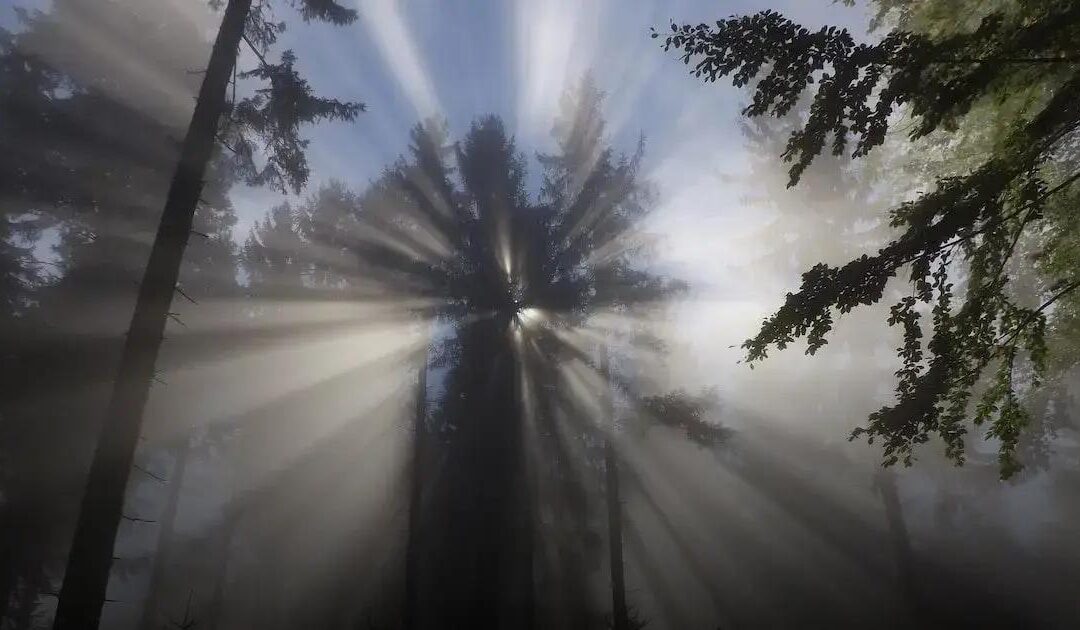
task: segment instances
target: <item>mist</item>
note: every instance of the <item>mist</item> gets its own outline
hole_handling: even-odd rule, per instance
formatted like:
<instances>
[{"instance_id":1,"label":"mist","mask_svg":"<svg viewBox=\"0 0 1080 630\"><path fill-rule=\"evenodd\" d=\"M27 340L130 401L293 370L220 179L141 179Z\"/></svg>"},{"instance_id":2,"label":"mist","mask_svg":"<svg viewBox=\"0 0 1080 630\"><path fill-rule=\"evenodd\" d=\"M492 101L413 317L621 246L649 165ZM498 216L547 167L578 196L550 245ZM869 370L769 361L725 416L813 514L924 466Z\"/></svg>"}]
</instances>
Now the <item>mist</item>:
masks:
<instances>
[{"instance_id":1,"label":"mist","mask_svg":"<svg viewBox=\"0 0 1080 630\"><path fill-rule=\"evenodd\" d=\"M439 2L435 0L3 0L0 8L0 628L392 629L461 628L1072 628L1080 626L1080 301L1071 275L1080 246L1077 111L1054 100L1076 84L1077 11L1013 3L791 2ZM749 54L719 45L729 18L772 10L813 32L833 24L868 46L893 46L955 51L984 31L997 60L1038 38L1000 35L1001 24L1039 25L1047 50L1022 48L1038 64L982 83L969 58L926 61L908 99L859 120L854 105L828 109L814 94L839 64L807 65L810 80L768 82L800 40L797 28L738 85L695 64L708 55ZM844 266L944 229L994 177L976 174L1024 159L1032 161L957 238L885 272ZM1046 127L1047 149L1030 158L1015 133ZM920 209L949 185L951 210ZM880 86L866 92L867 113L890 96ZM962 106L946 108L934 79ZM699 49L674 38L714 37ZM813 148L813 130L834 123Z\"/></svg>"}]
</instances>

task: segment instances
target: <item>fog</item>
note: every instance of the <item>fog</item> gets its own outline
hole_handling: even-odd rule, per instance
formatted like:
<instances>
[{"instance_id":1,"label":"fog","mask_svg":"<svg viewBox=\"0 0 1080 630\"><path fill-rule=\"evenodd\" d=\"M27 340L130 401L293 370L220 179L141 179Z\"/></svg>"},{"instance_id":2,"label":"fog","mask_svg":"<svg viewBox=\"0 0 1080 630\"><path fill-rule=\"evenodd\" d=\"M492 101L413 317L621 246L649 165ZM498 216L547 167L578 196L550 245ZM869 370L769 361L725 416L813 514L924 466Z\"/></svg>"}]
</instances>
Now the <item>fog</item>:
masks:
<instances>
[{"instance_id":1,"label":"fog","mask_svg":"<svg viewBox=\"0 0 1080 630\"><path fill-rule=\"evenodd\" d=\"M972 627L1069 628L1080 626L1080 443L1077 368L1063 359L1043 388L1024 392L1032 418L1017 446L1022 471L1004 481L989 425L968 427L965 465L950 462L940 437L917 445L912 465L884 466L881 444L850 436L877 410L894 402L903 329L887 324L892 304L912 291L903 272L888 282L881 301L838 316L826 346L808 356L804 338L748 366L744 346L814 264L842 265L896 238L886 212L932 188L937 177L969 173L979 156L953 156L947 131L913 141L903 132L910 113L899 111L887 140L864 158L822 154L791 189L784 145L811 111L808 97L783 117L744 118L754 87L701 82L648 31L772 8L812 28L836 23L867 42L875 7L826 2L439 2L435 0L348 0L358 19L342 26L303 18L294 2L254 3L284 27L265 53L246 34L225 93L232 104L258 96L264 84L244 73L293 49L297 69L317 96L364 104L354 120L326 118L298 128L308 171L303 189L274 183L274 141L240 145L239 127L219 127L149 386L101 608L101 628L870 628ZM0 162L3 392L0 413L0 628L52 628L86 489L155 235L222 16L221 7L195 0L3 0L0 4ZM1017 267L1012 289L1037 306L1041 279ZM628 626L613 608L615 573L623 574Z\"/></svg>"}]
</instances>

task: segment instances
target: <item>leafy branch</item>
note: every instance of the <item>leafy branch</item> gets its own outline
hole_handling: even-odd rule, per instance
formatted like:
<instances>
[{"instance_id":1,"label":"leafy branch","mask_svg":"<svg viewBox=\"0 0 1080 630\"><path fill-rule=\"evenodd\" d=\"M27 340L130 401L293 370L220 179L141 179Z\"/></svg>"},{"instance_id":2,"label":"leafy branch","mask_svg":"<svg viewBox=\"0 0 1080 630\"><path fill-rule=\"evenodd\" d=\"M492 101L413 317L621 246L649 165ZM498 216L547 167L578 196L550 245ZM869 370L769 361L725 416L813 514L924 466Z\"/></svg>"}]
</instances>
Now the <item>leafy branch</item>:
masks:
<instances>
[{"instance_id":1,"label":"leafy branch","mask_svg":"<svg viewBox=\"0 0 1080 630\"><path fill-rule=\"evenodd\" d=\"M1043 179L1060 140L1074 137L1080 121L1080 73L1075 64L1080 31L1080 4L1049 1L1021 20L996 13L985 17L975 30L936 39L896 29L874 44L856 43L848 31L829 26L813 32L771 11L694 26L672 24L663 49L676 49L694 76L710 82L729 75L735 87L755 83L744 116L786 116L808 89L814 91L808 117L790 136L781 159L791 163L789 186L795 186L814 158L827 150L839 156L852 144L851 157L860 157L883 142L897 108L905 107L913 122L912 139L954 126L978 101L1024 83L1046 86L1041 109L1025 120L1014 121L999 148L968 175L940 178L929 192L890 211L890 224L902 232L873 255L864 255L839 267L817 264L803 274L801 286L763 323L757 335L742 344L751 367L773 348L782 349L805 336L809 355L826 345L835 315L881 301L887 283L906 266L912 293L892 306L887 324L902 327L895 403L874 412L851 436L883 441L885 464L911 463L915 447L936 435L944 441L946 455L958 463L964 462L965 421L973 404L972 393L992 361L999 367L974 408L974 425L988 424L987 436L998 439L1001 474L1006 478L1020 469L1015 450L1027 417L1016 390L1021 386L1037 387L1046 364L1045 309L1078 286L1071 282L1036 309L1022 308L1011 299L1006 269L1023 234L1039 231L1047 199L1075 185L1080 173L1062 178L1051 188ZM924 345L919 303L930 307L934 333ZM1033 368L1029 380L1014 378L1022 350ZM964 274L967 288L957 297L949 275ZM957 251L962 255L962 266L951 263Z\"/></svg>"}]
</instances>

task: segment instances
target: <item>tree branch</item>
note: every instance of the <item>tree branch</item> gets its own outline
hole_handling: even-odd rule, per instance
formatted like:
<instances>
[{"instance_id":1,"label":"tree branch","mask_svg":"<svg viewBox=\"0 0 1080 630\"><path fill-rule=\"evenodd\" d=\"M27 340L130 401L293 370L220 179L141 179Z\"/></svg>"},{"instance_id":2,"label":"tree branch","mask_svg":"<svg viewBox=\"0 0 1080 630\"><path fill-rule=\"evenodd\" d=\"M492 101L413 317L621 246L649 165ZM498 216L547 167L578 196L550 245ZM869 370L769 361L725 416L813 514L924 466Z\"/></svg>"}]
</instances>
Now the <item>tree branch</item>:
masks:
<instances>
[{"instance_id":1,"label":"tree branch","mask_svg":"<svg viewBox=\"0 0 1080 630\"><path fill-rule=\"evenodd\" d=\"M269 67L272 65L267 62L263 53L259 51L257 47L250 41L250 40L245 33L242 37L243 41L248 45L250 49L256 56L264 67Z\"/></svg>"},{"instance_id":2,"label":"tree branch","mask_svg":"<svg viewBox=\"0 0 1080 630\"><path fill-rule=\"evenodd\" d=\"M916 260L943 250L968 240L1004 222L1032 209L1032 205L1045 200L1080 179L1080 171L1070 176L1062 182L1047 191L1042 195L1024 206L999 218L998 220L989 222L967 235L945 243L931 250L922 252L902 261L898 266L910 263Z\"/></svg>"},{"instance_id":3,"label":"tree branch","mask_svg":"<svg viewBox=\"0 0 1080 630\"><path fill-rule=\"evenodd\" d=\"M1080 279L1067 284L1049 299L1032 312L1006 337L1000 340L998 345L1006 345L1012 342L1015 338L1021 332L1044 311L1057 301L1066 295L1080 288Z\"/></svg>"},{"instance_id":4,"label":"tree branch","mask_svg":"<svg viewBox=\"0 0 1080 630\"><path fill-rule=\"evenodd\" d=\"M153 473L146 469L136 464L133 464L132 467L137 470L154 479L164 484L168 482L166 479Z\"/></svg>"},{"instance_id":5,"label":"tree branch","mask_svg":"<svg viewBox=\"0 0 1080 630\"><path fill-rule=\"evenodd\" d=\"M183 291L179 286L175 286L175 291L183 297L193 304L198 305L198 302Z\"/></svg>"}]
</instances>

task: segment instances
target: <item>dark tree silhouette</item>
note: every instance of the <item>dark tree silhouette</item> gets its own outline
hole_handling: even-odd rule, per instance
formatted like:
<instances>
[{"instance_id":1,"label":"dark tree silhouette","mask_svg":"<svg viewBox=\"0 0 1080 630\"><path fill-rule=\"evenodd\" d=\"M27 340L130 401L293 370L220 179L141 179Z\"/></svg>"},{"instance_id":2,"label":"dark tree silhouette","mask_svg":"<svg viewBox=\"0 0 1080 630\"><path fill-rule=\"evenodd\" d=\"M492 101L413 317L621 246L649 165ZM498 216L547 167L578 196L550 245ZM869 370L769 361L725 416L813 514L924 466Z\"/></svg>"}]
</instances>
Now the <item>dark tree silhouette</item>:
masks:
<instances>
[{"instance_id":1,"label":"dark tree silhouette","mask_svg":"<svg viewBox=\"0 0 1080 630\"><path fill-rule=\"evenodd\" d=\"M585 568L578 560L556 567L541 566L534 550L539 511L537 485L551 482L528 461L567 462L581 455L572 444L559 444L560 434L595 443L607 425L579 401L561 400L556 392L567 387L566 363L577 362L599 369L587 346L566 342L591 314L607 308L633 313L681 289L681 284L648 273L646 244L635 227L651 208L651 192L636 176L642 151L631 157L616 156L605 144L599 92L589 79L567 94L554 130L558 152L540 157L545 179L538 203L531 203L525 191L526 163L497 117L477 120L455 150L443 125L432 120L414 129L409 159L398 162L359 197L359 241L347 247L360 261L363 276L396 294L432 300L435 305L419 309L450 326L451 332L428 361L446 368L442 394L433 403L426 428L417 414L412 496L421 513L411 515L405 578L411 628L450 623L471 627L521 627L548 622L565 627L583 627L590 622L587 603L537 610L534 576L548 574L543 585L563 590L569 599L586 601L585 589L564 588L560 580L582 580ZM585 503L571 499L581 482L566 470L556 484L563 510L555 510L555 519L584 522ZM565 529L568 552L598 535L575 527ZM592 470L602 472L602 455L596 450ZM456 173L447 166L450 151L456 151Z\"/></svg>"},{"instance_id":2,"label":"dark tree silhouette","mask_svg":"<svg viewBox=\"0 0 1080 630\"><path fill-rule=\"evenodd\" d=\"M282 27L264 19L265 4L253 12L251 0L228 1L195 106L137 298L102 432L93 458L54 623L55 628L97 628L108 582L114 540L121 517L125 489L141 427L142 416L160 346L208 164L215 149L221 116L228 111L227 88L236 63L238 47L245 38L261 61L260 66L242 76L267 80L270 86L236 104L225 130L226 142L253 183L289 184L297 190L308 178L302 143L296 135L299 124L330 118L352 120L361 106L315 97L293 68L295 57L286 50L279 65L266 63L264 54ZM343 24L356 16L330 0L306 1L300 4L305 19L316 18ZM267 142L270 158L262 170L253 169L250 143L257 139Z\"/></svg>"},{"instance_id":3,"label":"dark tree silhouette","mask_svg":"<svg viewBox=\"0 0 1080 630\"><path fill-rule=\"evenodd\" d=\"M813 32L771 11L694 26L672 24L664 49L676 48L695 76L711 81L730 75L737 86L759 78L746 116L786 115L812 83L817 85L807 122L792 134L782 158L792 163L789 185L795 185L810 162L828 146L838 155L853 144L852 156L859 157L883 142L893 112L903 104L916 120L911 136L923 137L964 117L978 99L1047 80L1057 87L1031 115L1018 120L999 149L969 174L940 179L932 190L892 210L889 221L902 233L872 256L864 255L839 268L819 263L803 275L801 290L787 296L784 304L744 346L750 363L766 358L770 346L782 349L800 337L806 337L811 355L825 344L835 315L881 300L887 281L907 268L914 294L895 303L888 322L904 329L896 404L877 411L853 435L883 442L885 463L911 462L914 448L936 434L945 442L947 456L962 463L969 410L973 405L975 426L987 425L987 435L998 439L1001 476L1008 477L1020 468L1014 452L1028 417L1016 394L1021 385L1037 385L1045 367L1045 310L1080 285L1075 277L1058 278L1037 307L1022 307L1008 292L1007 264L1021 235L1037 229L1049 198L1073 186L1080 174L1061 174L1045 168L1064 138L1074 135L1080 115L1080 59L1076 47L1080 10L1073 2L1046 2L1022 19L999 12L986 17L976 30L937 38L895 30L875 44L857 44L846 30L829 27ZM957 258L966 266L966 295L956 296L949 266ZM983 374L993 366L992 384L974 406L971 391ZM924 349L919 303L932 311L933 333ZM1025 351L1032 370L1022 370L1021 359Z\"/></svg>"},{"instance_id":4,"label":"dark tree silhouette","mask_svg":"<svg viewBox=\"0 0 1080 630\"><path fill-rule=\"evenodd\" d=\"M18 304L18 318L1 325L3 354L3 477L4 504L1 519L5 547L13 552L3 574L17 589L4 585L0 601L12 606L9 617L19 628L38 616L43 598L56 591L70 539L70 528L86 469L85 444L91 443L108 385L101 366L115 364L119 338L148 249L136 235L153 229L153 207L161 202L175 159L174 100L168 90L192 84L185 68L204 59L204 41L195 25L174 23L175 11L161 5L134 11L131 2L102 3L91 12L85 3L59 0L46 12L18 11L19 29L2 35L3 93L0 104L5 146L0 187L4 198L3 219L17 226L23 270L17 286L5 285L5 303ZM231 235L232 210L222 193L231 180L230 170L215 159L195 222L204 235L188 254L180 283L185 295L203 298L235 285ZM72 35L75 23L81 29L112 33L116 48L144 49L140 67L152 69L161 82L150 87L131 80L130 67L100 52L91 41ZM56 238L51 248L40 242L29 245L47 227ZM133 560L122 567L125 571L139 568Z\"/></svg>"}]
</instances>

